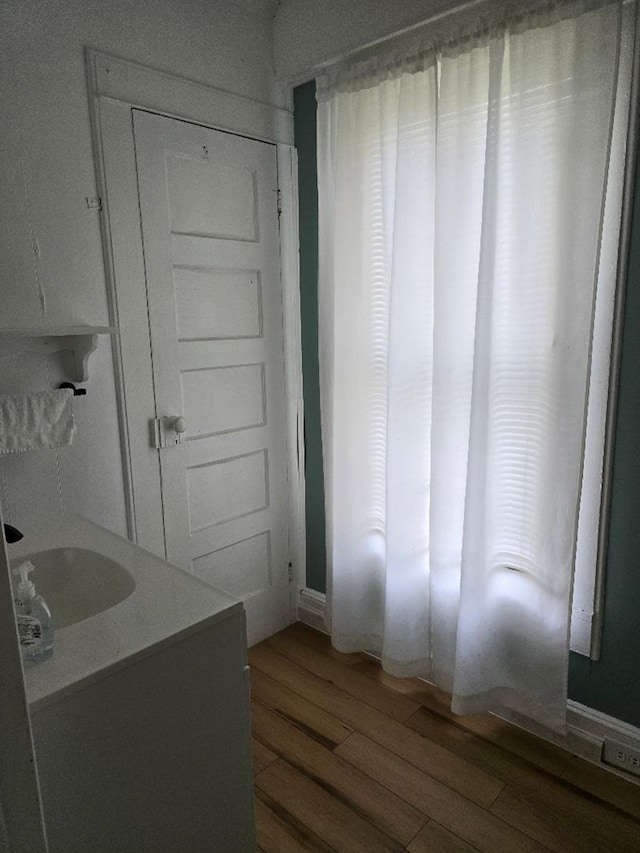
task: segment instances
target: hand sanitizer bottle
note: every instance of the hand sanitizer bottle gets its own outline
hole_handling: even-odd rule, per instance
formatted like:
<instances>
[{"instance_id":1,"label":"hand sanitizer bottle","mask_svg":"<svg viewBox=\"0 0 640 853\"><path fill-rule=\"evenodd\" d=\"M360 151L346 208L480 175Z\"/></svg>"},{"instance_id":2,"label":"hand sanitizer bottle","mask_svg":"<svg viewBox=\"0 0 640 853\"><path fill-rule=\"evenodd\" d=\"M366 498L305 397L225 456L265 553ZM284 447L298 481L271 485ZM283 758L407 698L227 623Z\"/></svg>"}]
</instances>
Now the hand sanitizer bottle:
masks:
<instances>
[{"instance_id":1,"label":"hand sanitizer bottle","mask_svg":"<svg viewBox=\"0 0 640 853\"><path fill-rule=\"evenodd\" d=\"M35 568L30 561L25 561L13 570L13 574L20 577L14 591L14 599L20 647L23 661L28 662L35 662L45 660L53 654L53 625L49 608L45 601L36 592L34 583L29 580L28 575Z\"/></svg>"}]
</instances>

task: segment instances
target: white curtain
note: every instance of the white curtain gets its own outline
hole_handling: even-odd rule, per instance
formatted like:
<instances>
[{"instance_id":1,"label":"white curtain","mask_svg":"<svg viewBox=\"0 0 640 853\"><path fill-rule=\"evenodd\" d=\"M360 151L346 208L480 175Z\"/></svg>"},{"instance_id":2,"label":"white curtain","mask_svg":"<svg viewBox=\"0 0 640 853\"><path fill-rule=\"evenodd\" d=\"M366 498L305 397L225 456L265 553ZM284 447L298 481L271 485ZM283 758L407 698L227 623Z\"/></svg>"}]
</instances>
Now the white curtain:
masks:
<instances>
[{"instance_id":1,"label":"white curtain","mask_svg":"<svg viewBox=\"0 0 640 853\"><path fill-rule=\"evenodd\" d=\"M328 604L332 640L339 650L376 650L389 673L425 677L452 693L455 713L471 713L508 708L560 730L565 721L570 607L584 441L594 307L611 150L613 121L623 29L635 20L621 3L577 3L573 0L517 17L403 59L386 58L343 69L318 84L320 374L328 540Z\"/></svg>"}]
</instances>

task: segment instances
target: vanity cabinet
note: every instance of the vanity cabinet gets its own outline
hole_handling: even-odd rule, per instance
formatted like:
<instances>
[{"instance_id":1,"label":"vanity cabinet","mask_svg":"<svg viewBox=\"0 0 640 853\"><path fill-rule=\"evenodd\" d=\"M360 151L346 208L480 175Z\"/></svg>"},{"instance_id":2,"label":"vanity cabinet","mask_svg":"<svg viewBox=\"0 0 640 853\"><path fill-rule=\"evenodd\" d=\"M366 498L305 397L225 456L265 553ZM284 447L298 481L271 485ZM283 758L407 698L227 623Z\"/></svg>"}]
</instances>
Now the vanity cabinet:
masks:
<instances>
[{"instance_id":1,"label":"vanity cabinet","mask_svg":"<svg viewBox=\"0 0 640 853\"><path fill-rule=\"evenodd\" d=\"M249 704L249 683L246 656L245 613L239 601L177 636L169 638L87 684L46 703L35 704L30 714L50 853L242 853L255 850Z\"/></svg>"}]
</instances>

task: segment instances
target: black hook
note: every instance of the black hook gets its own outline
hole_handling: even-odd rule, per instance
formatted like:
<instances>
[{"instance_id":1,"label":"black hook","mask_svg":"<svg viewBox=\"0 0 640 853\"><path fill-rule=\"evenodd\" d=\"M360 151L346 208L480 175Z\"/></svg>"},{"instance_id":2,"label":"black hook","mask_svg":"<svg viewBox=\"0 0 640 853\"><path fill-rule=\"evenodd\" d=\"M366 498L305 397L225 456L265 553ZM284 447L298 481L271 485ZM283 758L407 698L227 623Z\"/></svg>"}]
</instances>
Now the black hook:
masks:
<instances>
[{"instance_id":1,"label":"black hook","mask_svg":"<svg viewBox=\"0 0 640 853\"><path fill-rule=\"evenodd\" d=\"M9 524L3 524L5 540L8 544L14 543L23 539L23 534L16 528Z\"/></svg>"},{"instance_id":2,"label":"black hook","mask_svg":"<svg viewBox=\"0 0 640 853\"><path fill-rule=\"evenodd\" d=\"M87 394L87 390L83 388L77 388L73 383L67 382L62 382L59 387L61 389L69 389L73 391L73 396L83 396Z\"/></svg>"}]
</instances>

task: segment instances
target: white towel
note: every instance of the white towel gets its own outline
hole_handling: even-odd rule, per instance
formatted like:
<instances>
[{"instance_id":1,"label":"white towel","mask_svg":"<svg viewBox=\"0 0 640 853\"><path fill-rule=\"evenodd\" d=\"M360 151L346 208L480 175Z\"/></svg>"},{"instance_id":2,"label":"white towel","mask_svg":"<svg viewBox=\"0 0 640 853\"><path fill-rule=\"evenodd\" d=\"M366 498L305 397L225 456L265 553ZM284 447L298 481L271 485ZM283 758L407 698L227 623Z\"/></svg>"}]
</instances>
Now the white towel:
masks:
<instances>
[{"instance_id":1,"label":"white towel","mask_svg":"<svg viewBox=\"0 0 640 853\"><path fill-rule=\"evenodd\" d=\"M71 389L58 390L0 396L0 454L6 454L65 446L71 444L75 431L72 405L73 393Z\"/></svg>"}]
</instances>

